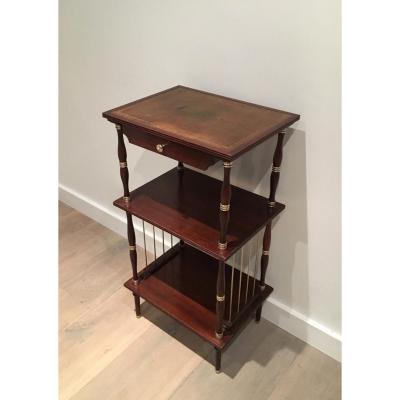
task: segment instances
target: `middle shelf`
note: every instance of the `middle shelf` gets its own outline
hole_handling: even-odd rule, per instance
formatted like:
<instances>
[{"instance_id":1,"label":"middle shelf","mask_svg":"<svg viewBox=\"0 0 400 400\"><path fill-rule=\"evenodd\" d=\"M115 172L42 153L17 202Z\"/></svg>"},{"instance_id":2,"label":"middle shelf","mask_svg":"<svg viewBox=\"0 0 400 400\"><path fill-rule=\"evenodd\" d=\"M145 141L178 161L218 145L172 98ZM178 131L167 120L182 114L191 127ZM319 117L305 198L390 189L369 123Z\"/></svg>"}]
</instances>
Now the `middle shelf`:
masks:
<instances>
[{"instance_id":1,"label":"middle shelf","mask_svg":"<svg viewBox=\"0 0 400 400\"><path fill-rule=\"evenodd\" d=\"M231 190L230 217L227 236L228 245L225 250L219 250L218 245L220 227L219 222L219 215L220 193L222 182L187 168L180 170L174 168L130 193L130 200L127 204L122 197L113 202L115 206L163 230L168 232L201 251L206 253L214 258L225 261L232 255L264 226L286 207L277 201L274 207L268 207L268 200L261 196L232 185Z\"/></svg>"}]
</instances>

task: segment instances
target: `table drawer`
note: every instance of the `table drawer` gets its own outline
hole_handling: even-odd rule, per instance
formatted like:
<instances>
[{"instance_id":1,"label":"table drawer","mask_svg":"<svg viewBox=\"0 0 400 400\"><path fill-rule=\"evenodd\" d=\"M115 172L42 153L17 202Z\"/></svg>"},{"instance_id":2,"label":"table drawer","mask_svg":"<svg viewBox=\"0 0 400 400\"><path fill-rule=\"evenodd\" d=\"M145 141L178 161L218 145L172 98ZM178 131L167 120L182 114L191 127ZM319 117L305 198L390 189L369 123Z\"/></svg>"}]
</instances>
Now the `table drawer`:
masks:
<instances>
[{"instance_id":1,"label":"table drawer","mask_svg":"<svg viewBox=\"0 0 400 400\"><path fill-rule=\"evenodd\" d=\"M130 143L134 144L170 158L177 160L194 167L203 170L207 170L212 165L216 163L219 159L195 149L167 140L155 135L152 131L139 127L127 125L123 125L123 132L127 137Z\"/></svg>"}]
</instances>

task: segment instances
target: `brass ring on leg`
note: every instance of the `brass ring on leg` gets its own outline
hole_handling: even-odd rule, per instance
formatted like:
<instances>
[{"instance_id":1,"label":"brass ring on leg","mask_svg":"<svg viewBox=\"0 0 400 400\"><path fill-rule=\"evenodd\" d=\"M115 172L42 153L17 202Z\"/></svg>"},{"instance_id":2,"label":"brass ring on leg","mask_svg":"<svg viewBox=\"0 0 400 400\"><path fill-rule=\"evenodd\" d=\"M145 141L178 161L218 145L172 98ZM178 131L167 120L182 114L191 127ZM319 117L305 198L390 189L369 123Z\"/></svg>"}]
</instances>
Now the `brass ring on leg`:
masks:
<instances>
[{"instance_id":1,"label":"brass ring on leg","mask_svg":"<svg viewBox=\"0 0 400 400\"><path fill-rule=\"evenodd\" d=\"M227 247L227 242L223 243L218 242L218 248L221 250L225 250Z\"/></svg>"},{"instance_id":2,"label":"brass ring on leg","mask_svg":"<svg viewBox=\"0 0 400 400\"><path fill-rule=\"evenodd\" d=\"M224 204L220 203L220 211L226 212L230 210L230 204Z\"/></svg>"},{"instance_id":3,"label":"brass ring on leg","mask_svg":"<svg viewBox=\"0 0 400 400\"><path fill-rule=\"evenodd\" d=\"M224 168L231 168L233 163L231 162L224 162L223 164Z\"/></svg>"}]
</instances>

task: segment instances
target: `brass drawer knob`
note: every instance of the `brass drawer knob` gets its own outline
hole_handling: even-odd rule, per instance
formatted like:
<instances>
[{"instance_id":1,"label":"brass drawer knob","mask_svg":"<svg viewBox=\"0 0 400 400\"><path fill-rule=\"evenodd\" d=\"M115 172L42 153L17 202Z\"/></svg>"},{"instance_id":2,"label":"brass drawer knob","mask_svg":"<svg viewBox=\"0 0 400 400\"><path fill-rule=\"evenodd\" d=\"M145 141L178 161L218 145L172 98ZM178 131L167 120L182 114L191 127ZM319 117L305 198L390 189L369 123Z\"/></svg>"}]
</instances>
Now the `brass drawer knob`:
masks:
<instances>
[{"instance_id":1,"label":"brass drawer knob","mask_svg":"<svg viewBox=\"0 0 400 400\"><path fill-rule=\"evenodd\" d=\"M156 146L156 150L160 153L164 152L163 151L163 148L168 144L157 144Z\"/></svg>"}]
</instances>

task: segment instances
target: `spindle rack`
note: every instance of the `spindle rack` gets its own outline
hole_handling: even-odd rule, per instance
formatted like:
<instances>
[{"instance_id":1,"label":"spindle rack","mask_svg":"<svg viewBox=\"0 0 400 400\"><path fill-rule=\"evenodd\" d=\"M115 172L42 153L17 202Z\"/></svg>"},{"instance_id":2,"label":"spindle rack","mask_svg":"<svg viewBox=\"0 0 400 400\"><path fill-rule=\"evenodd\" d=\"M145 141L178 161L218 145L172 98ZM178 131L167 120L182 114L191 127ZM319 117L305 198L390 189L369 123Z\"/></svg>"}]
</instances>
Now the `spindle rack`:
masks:
<instances>
[{"instance_id":1,"label":"spindle rack","mask_svg":"<svg viewBox=\"0 0 400 400\"><path fill-rule=\"evenodd\" d=\"M115 124L118 136L118 153L123 196L114 201L114 205L126 212L129 249L133 277L124 284L133 293L136 316L141 317L140 302L141 297L197 334L216 348L215 368L218 373L221 368L221 354L255 314L256 322L260 320L263 303L274 289L265 283L271 238L271 221L286 207L275 200L281 166L283 141L286 129L301 117L298 115L181 86L177 86L103 113L103 117ZM230 175L234 160L244 153L272 136L277 137L270 180L270 190L268 199L230 184ZM129 176L124 136L133 144L178 161L177 167L136 189L129 192ZM138 272L136 240L132 216L142 219L146 262L146 266ZM223 182L186 167L184 164L204 171L219 161L223 162ZM243 250L254 239L254 268L243 267ZM145 222L152 225L153 247L146 248ZM157 256L155 227L162 231L162 251ZM147 250L153 250L154 260L148 260ZM179 239L174 245L173 237Z\"/></svg>"}]
</instances>

